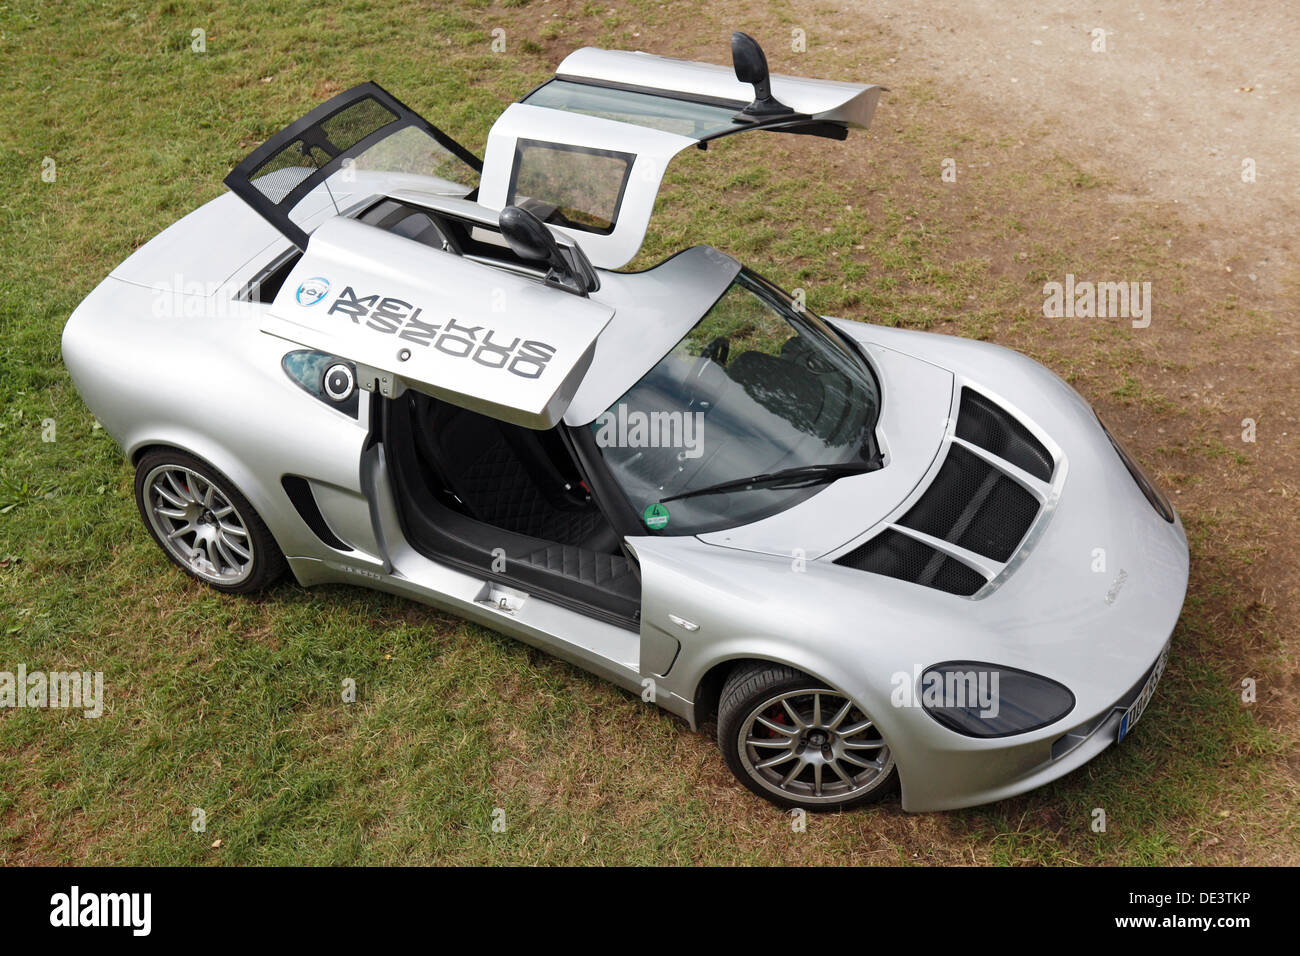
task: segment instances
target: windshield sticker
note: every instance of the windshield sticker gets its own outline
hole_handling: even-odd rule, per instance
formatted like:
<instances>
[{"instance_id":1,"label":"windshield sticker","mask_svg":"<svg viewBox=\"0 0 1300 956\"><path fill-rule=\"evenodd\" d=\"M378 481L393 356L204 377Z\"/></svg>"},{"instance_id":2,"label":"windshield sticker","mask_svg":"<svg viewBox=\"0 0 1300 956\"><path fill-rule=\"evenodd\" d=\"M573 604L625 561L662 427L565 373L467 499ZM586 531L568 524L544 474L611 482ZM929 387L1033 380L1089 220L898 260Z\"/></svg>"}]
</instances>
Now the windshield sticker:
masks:
<instances>
[{"instance_id":1,"label":"windshield sticker","mask_svg":"<svg viewBox=\"0 0 1300 956\"><path fill-rule=\"evenodd\" d=\"M443 323L430 323L421 318L423 310L397 298L377 295L358 296L351 286L347 286L334 301L327 314L341 313L350 317L354 323L380 333L391 335L427 348L431 347L455 358L466 358L485 367L505 370L517 376L529 379L539 378L557 351L555 347L543 342L515 337L509 342L494 339L496 331L483 326L462 324L453 318Z\"/></svg>"},{"instance_id":2,"label":"windshield sticker","mask_svg":"<svg viewBox=\"0 0 1300 956\"><path fill-rule=\"evenodd\" d=\"M645 525L652 530L661 530L669 524L669 511L663 503L652 503L644 510L643 517Z\"/></svg>"}]
</instances>

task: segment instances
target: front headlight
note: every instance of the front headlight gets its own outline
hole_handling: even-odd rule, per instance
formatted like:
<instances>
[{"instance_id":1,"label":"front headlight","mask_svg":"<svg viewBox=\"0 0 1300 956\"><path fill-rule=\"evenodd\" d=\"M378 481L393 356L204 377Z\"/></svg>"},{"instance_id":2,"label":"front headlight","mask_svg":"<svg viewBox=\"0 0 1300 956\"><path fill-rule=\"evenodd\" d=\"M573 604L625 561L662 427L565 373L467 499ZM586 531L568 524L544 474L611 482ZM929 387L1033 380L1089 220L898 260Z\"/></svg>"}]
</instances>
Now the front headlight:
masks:
<instances>
[{"instance_id":1,"label":"front headlight","mask_svg":"<svg viewBox=\"0 0 1300 956\"><path fill-rule=\"evenodd\" d=\"M1159 514L1167 521L1171 523L1175 521L1175 512L1169 499L1164 495L1113 435L1098 416L1098 421L1110 442L1128 471L1145 496Z\"/></svg>"},{"instance_id":2,"label":"front headlight","mask_svg":"<svg viewBox=\"0 0 1300 956\"><path fill-rule=\"evenodd\" d=\"M958 661L933 665L921 674L919 691L922 706L929 715L945 727L967 736L989 738L1025 733L1054 723L1072 710L1075 702L1073 694L1064 686L1050 679L1017 669L983 663Z\"/></svg>"}]
</instances>

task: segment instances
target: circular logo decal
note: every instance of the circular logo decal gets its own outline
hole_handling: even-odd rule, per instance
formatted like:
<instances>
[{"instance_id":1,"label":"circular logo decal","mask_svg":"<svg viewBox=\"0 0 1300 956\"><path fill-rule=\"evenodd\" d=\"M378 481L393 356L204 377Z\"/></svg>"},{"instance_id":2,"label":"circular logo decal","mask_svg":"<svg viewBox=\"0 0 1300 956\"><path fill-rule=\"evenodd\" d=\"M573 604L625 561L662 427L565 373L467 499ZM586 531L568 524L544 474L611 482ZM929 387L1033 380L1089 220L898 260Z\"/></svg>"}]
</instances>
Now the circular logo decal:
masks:
<instances>
[{"instance_id":1,"label":"circular logo decal","mask_svg":"<svg viewBox=\"0 0 1300 956\"><path fill-rule=\"evenodd\" d=\"M296 299L299 304L307 307L315 305L325 297L329 290L330 284L328 279L321 277L313 277L302 282L296 292Z\"/></svg>"},{"instance_id":2,"label":"circular logo decal","mask_svg":"<svg viewBox=\"0 0 1300 956\"><path fill-rule=\"evenodd\" d=\"M646 507L643 515L643 519L646 526L652 530L660 530L666 527L669 522L669 513L667 508L661 503L654 503Z\"/></svg>"}]
</instances>

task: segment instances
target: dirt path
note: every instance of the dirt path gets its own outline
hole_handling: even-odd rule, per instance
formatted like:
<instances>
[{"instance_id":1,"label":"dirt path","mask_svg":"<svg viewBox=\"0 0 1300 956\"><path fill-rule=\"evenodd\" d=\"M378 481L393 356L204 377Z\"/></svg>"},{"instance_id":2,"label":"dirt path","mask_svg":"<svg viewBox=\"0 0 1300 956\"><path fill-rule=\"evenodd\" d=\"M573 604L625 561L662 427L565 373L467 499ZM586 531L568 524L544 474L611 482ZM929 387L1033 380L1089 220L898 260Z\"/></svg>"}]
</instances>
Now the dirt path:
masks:
<instances>
[{"instance_id":1,"label":"dirt path","mask_svg":"<svg viewBox=\"0 0 1300 956\"><path fill-rule=\"evenodd\" d=\"M1005 113L1005 124L1041 136L1044 145L1124 184L1133 196L1179 204L1193 223L1204 224L1211 246L1224 262L1240 261L1245 272L1272 287L1300 258L1300 75L1300 6L1281 0L1247 0L1235 3L1092 0L1085 5L1053 8L1028 0L848 0L866 20L882 23L900 40L892 81L931 78L978 96ZM1243 161L1254 161L1255 182L1243 182ZM1123 202L1124 191L1110 197Z\"/></svg>"}]
</instances>

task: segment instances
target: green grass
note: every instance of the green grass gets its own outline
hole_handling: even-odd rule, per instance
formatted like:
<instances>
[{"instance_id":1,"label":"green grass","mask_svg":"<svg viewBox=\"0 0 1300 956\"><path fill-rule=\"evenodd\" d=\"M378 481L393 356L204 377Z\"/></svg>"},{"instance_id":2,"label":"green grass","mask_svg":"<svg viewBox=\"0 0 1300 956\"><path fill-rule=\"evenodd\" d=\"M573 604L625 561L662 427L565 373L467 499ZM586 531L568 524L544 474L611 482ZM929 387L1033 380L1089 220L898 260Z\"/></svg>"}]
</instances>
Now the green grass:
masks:
<instances>
[{"instance_id":1,"label":"green grass","mask_svg":"<svg viewBox=\"0 0 1300 956\"><path fill-rule=\"evenodd\" d=\"M595 42L717 60L732 26L776 15L725 2L705 12L682 2L412 4L358 0L321 6L166 3L146 13L127 3L23 3L0 5L0 218L0 668L103 670L108 704L103 718L30 710L0 711L0 862L141 863L1175 863L1296 860L1296 781L1285 771L1288 734L1236 699L1241 676L1283 676L1275 621L1250 584L1262 563L1248 544L1270 515L1251 497L1213 506L1202 489L1229 467L1247 489L1253 448L1235 452L1210 412L1181 400L1166 378L1200 375L1199 350L1241 334L1272 335L1271 309L1210 287L1164 240L1180 228L1140 208L1096 211L1107 180L1056 156L1024 161L1014 136L959 119L934 120L935 87L897 91L883 100L876 129L847 143L741 136L683 156L671 167L639 266L701 241L739 255L788 288L801 287L816 311L1012 343L1052 366L1126 428L1162 480L1178 490L1194 553L1192 586L1165 685L1134 738L1061 781L1027 796L970 811L908 818L894 805L811 820L807 833L733 783L710 740L610 686L507 639L419 606L362 590L281 585L254 601L203 590L166 564L134 512L130 469L78 398L60 361L59 336L65 317L114 265L169 223L220 192L227 169L279 126L350 84L372 77L480 153L497 112L551 72L568 49ZM1041 319L1041 284L1067 272L1150 277L1176 298L1145 337L1124 324ZM811 63L771 48L774 70L853 77L848 55L820 55ZM815 43L852 19L829 11L793 17ZM853 55L887 80L888 37L867 37ZM960 155L958 183L939 181L941 159ZM207 30L207 53L190 52L192 29ZM507 53L490 52L493 28L506 29ZM1158 336L1162 327L1189 333L1194 346ZM206 833L190 829L193 808L207 812ZM1095 807L1107 812L1107 832L1090 830ZM56 182L41 181L44 157L57 163ZM342 701L343 681L356 681L356 703Z\"/></svg>"}]
</instances>

